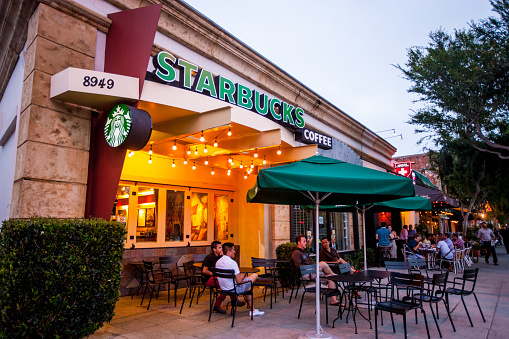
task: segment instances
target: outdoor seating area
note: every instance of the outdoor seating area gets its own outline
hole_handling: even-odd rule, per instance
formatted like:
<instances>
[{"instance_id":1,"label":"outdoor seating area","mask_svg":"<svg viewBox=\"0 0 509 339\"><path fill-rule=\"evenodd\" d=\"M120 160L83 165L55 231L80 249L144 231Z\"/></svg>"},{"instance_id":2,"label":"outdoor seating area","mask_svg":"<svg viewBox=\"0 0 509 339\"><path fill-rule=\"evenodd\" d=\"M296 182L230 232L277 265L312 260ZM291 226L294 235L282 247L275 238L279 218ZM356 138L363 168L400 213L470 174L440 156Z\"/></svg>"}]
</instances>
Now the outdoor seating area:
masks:
<instances>
[{"instance_id":1,"label":"outdoor seating area","mask_svg":"<svg viewBox=\"0 0 509 339\"><path fill-rule=\"evenodd\" d=\"M415 271L418 262L386 262L386 268L373 268L353 274L340 274L329 278L336 281L342 304L335 306L328 305L330 319L327 325L327 313L322 311L321 318L323 330L339 338L375 338L404 337L405 327L409 337L428 337L427 330L430 338L447 337L477 338L482 337L502 337L504 321L509 318L509 311L496 306L509 303L509 296L503 291L509 287L508 273L509 255L499 254L501 266L487 265L483 263L474 264L472 269L465 269L463 273L429 271L429 281L424 270L419 275ZM269 296L264 300L265 290L262 286L253 288L254 303L256 308L265 311L265 316L250 318L247 307L236 307L234 320L231 305L227 305L227 314L211 314L209 295L205 293L197 304L195 299L189 308L189 292L181 314L179 304L176 308L173 302L168 302L167 292L154 293L149 310L140 303L143 295L121 297L115 310L116 315L112 321L94 334L90 338L111 338L121 335L148 338L172 337L197 338L218 338L225 335L236 337L261 338L296 338L314 326L315 314L315 293L303 293L302 286L298 294L299 303L288 303L290 292L283 297L279 286L277 290L277 303L273 302L271 310ZM176 294L178 302L182 302L186 291L185 284L181 285ZM416 287L410 287L409 278L422 277ZM325 297L320 302L321 309L326 310ZM389 312L392 307L396 309L391 322ZM374 300L368 299L368 293L372 293ZM406 313L406 320L398 314ZM388 284L392 279L396 284ZM428 330L424 320L425 313ZM408 296L406 291L413 291ZM402 303L399 307L396 300Z\"/></svg>"}]
</instances>

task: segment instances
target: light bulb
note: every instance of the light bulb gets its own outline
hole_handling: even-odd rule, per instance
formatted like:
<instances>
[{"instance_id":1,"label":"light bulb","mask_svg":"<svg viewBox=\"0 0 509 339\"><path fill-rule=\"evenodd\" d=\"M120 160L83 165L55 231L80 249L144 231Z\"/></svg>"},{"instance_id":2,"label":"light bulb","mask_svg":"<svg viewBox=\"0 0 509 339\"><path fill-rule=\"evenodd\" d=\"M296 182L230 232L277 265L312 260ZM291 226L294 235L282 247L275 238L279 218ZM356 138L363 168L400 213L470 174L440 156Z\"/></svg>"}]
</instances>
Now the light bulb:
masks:
<instances>
[{"instance_id":1,"label":"light bulb","mask_svg":"<svg viewBox=\"0 0 509 339\"><path fill-rule=\"evenodd\" d=\"M152 160L150 155L148 162L150 164L152 164Z\"/></svg>"},{"instance_id":2,"label":"light bulb","mask_svg":"<svg viewBox=\"0 0 509 339\"><path fill-rule=\"evenodd\" d=\"M208 151L207 147L205 144L204 153L207 153Z\"/></svg>"},{"instance_id":3,"label":"light bulb","mask_svg":"<svg viewBox=\"0 0 509 339\"><path fill-rule=\"evenodd\" d=\"M188 149L187 154L190 155L191 154L191 150L188 146Z\"/></svg>"},{"instance_id":4,"label":"light bulb","mask_svg":"<svg viewBox=\"0 0 509 339\"><path fill-rule=\"evenodd\" d=\"M132 157L134 155L134 151L130 151L128 154L129 157Z\"/></svg>"},{"instance_id":5,"label":"light bulb","mask_svg":"<svg viewBox=\"0 0 509 339\"><path fill-rule=\"evenodd\" d=\"M152 155L153 153L152 149L152 145L150 146L149 155Z\"/></svg>"},{"instance_id":6,"label":"light bulb","mask_svg":"<svg viewBox=\"0 0 509 339\"><path fill-rule=\"evenodd\" d=\"M213 168L212 167L211 175L214 175L215 173Z\"/></svg>"},{"instance_id":7,"label":"light bulb","mask_svg":"<svg viewBox=\"0 0 509 339\"><path fill-rule=\"evenodd\" d=\"M232 174L230 173L232 172L228 171L227 174L229 176Z\"/></svg>"},{"instance_id":8,"label":"light bulb","mask_svg":"<svg viewBox=\"0 0 509 339\"><path fill-rule=\"evenodd\" d=\"M266 164L266 160L264 155L263 164Z\"/></svg>"},{"instance_id":9,"label":"light bulb","mask_svg":"<svg viewBox=\"0 0 509 339\"><path fill-rule=\"evenodd\" d=\"M243 166L242 161L241 160L240 167L242 170Z\"/></svg>"},{"instance_id":10,"label":"light bulb","mask_svg":"<svg viewBox=\"0 0 509 339\"><path fill-rule=\"evenodd\" d=\"M186 165L187 165L187 159L184 159L183 163Z\"/></svg>"},{"instance_id":11,"label":"light bulb","mask_svg":"<svg viewBox=\"0 0 509 339\"><path fill-rule=\"evenodd\" d=\"M214 147L217 147L218 146L217 139L217 137L214 142Z\"/></svg>"},{"instance_id":12,"label":"light bulb","mask_svg":"<svg viewBox=\"0 0 509 339\"><path fill-rule=\"evenodd\" d=\"M209 161L208 163L208 156L207 159L205 161L205 165L208 165Z\"/></svg>"},{"instance_id":13,"label":"light bulb","mask_svg":"<svg viewBox=\"0 0 509 339\"><path fill-rule=\"evenodd\" d=\"M258 156L257 149L255 149L254 157L257 158Z\"/></svg>"},{"instance_id":14,"label":"light bulb","mask_svg":"<svg viewBox=\"0 0 509 339\"><path fill-rule=\"evenodd\" d=\"M177 150L176 140L175 139L174 145L172 147L173 150Z\"/></svg>"},{"instance_id":15,"label":"light bulb","mask_svg":"<svg viewBox=\"0 0 509 339\"><path fill-rule=\"evenodd\" d=\"M175 160L173 159L172 167L174 168L176 165L175 164Z\"/></svg>"},{"instance_id":16,"label":"light bulb","mask_svg":"<svg viewBox=\"0 0 509 339\"><path fill-rule=\"evenodd\" d=\"M234 162L233 161L230 155L230 159L229 157L228 161L230 163Z\"/></svg>"},{"instance_id":17,"label":"light bulb","mask_svg":"<svg viewBox=\"0 0 509 339\"><path fill-rule=\"evenodd\" d=\"M205 141L204 135L202 130L201 134L200 141L203 142Z\"/></svg>"},{"instance_id":18,"label":"light bulb","mask_svg":"<svg viewBox=\"0 0 509 339\"><path fill-rule=\"evenodd\" d=\"M231 128L230 126L228 133L228 136L231 136L232 135Z\"/></svg>"},{"instance_id":19,"label":"light bulb","mask_svg":"<svg viewBox=\"0 0 509 339\"><path fill-rule=\"evenodd\" d=\"M247 177L247 173L244 177L244 179L247 179L248 175Z\"/></svg>"},{"instance_id":20,"label":"light bulb","mask_svg":"<svg viewBox=\"0 0 509 339\"><path fill-rule=\"evenodd\" d=\"M250 168L254 168L254 167L253 160L250 166Z\"/></svg>"},{"instance_id":21,"label":"light bulb","mask_svg":"<svg viewBox=\"0 0 509 339\"><path fill-rule=\"evenodd\" d=\"M192 169L195 170L196 169L195 162L193 162L193 164Z\"/></svg>"},{"instance_id":22,"label":"light bulb","mask_svg":"<svg viewBox=\"0 0 509 339\"><path fill-rule=\"evenodd\" d=\"M196 146L195 151L195 155L198 155L198 151Z\"/></svg>"},{"instance_id":23,"label":"light bulb","mask_svg":"<svg viewBox=\"0 0 509 339\"><path fill-rule=\"evenodd\" d=\"M281 155L281 148L279 145L279 148L277 152L278 155Z\"/></svg>"}]
</instances>

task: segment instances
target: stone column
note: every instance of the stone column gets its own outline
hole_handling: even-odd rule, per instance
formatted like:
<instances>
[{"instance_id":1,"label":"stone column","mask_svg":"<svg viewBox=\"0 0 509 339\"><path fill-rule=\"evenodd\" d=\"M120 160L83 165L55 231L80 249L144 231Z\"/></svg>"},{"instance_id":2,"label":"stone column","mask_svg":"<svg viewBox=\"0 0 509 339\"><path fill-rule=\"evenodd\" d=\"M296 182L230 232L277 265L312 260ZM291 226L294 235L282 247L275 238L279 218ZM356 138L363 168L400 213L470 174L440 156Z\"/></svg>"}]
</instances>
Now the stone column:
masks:
<instances>
[{"instance_id":1,"label":"stone column","mask_svg":"<svg viewBox=\"0 0 509 339\"><path fill-rule=\"evenodd\" d=\"M271 246L273 250L273 258L277 257L276 256L276 250L279 245L290 241L290 206L286 205L271 205L272 210L271 213L272 218L271 222L272 232Z\"/></svg>"},{"instance_id":2,"label":"stone column","mask_svg":"<svg viewBox=\"0 0 509 339\"><path fill-rule=\"evenodd\" d=\"M89 109L50 99L50 76L70 67L94 69L94 61L97 29L82 21L41 2L30 19L27 37L25 59L25 68L16 160L16 164L10 218L24 218L34 216L57 217L84 217L90 141L91 113Z\"/></svg>"}]
</instances>

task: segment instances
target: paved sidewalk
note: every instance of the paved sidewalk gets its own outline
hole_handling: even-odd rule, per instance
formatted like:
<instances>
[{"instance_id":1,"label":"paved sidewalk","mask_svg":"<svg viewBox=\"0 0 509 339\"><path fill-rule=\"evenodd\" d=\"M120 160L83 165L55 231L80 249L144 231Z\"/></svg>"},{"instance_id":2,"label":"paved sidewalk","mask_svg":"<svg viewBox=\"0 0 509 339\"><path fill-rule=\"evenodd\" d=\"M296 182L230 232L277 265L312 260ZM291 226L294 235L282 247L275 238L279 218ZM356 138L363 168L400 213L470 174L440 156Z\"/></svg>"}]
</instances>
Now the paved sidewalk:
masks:
<instances>
[{"instance_id":1,"label":"paved sidewalk","mask_svg":"<svg viewBox=\"0 0 509 339\"><path fill-rule=\"evenodd\" d=\"M215 338L219 339L230 338L296 338L301 334L315 329L314 295L305 295L301 319L297 319L300 297L288 304L288 294L284 299L278 298L278 302L270 310L269 299L264 303L260 290L256 290L255 308L265 311L265 315L251 321L246 307L239 309L235 321L235 327L231 328L231 316L214 313L208 323L208 294L201 298L197 306L195 302L190 309L186 304L180 315L180 303L174 308L173 303L167 304L167 293L162 291L159 300L153 300L149 311L146 310L147 301L140 307L141 297L122 297L115 308L116 315L110 323L105 325L89 338L95 339L118 338L139 338L148 339L177 338L181 339L202 338ZM483 338L508 338L509 308L509 256L503 247L497 247L499 266L485 264L483 257L473 266L480 269L476 292L487 323L483 323L473 296L465 297L466 303L475 327L471 327L459 297L451 296L452 318L458 332L453 332L443 304L439 305L439 324L444 338L478 339ZM325 325L325 308L322 301L322 326L325 331L339 338L375 338L374 325L372 330L367 321L359 317L357 320L358 334L354 333L354 324L350 318L348 325L344 320L338 320L332 329L332 321L335 317L337 308L330 307L329 325ZM402 317L395 315L396 334L393 333L389 315L384 313L384 326L379 326L379 338L403 338ZM415 323L415 313L410 312L407 319L408 338L427 338L423 316L419 313L418 324ZM429 307L425 307L431 338L439 338ZM180 289L177 298L181 302L185 289Z\"/></svg>"}]
</instances>

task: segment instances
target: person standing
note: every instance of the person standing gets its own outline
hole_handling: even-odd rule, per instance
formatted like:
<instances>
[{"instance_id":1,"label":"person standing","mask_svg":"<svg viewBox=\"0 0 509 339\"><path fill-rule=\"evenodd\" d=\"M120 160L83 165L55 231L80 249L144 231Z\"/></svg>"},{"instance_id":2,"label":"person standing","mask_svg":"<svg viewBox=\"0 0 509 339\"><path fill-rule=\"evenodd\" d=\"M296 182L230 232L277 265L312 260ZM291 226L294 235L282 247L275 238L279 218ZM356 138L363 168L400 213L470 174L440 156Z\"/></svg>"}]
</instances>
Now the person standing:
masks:
<instances>
[{"instance_id":1,"label":"person standing","mask_svg":"<svg viewBox=\"0 0 509 339\"><path fill-rule=\"evenodd\" d=\"M392 226L388 224L387 228L388 228L390 232L391 230L392 238L390 241L392 247L391 254L392 258L397 258L397 249L396 240L399 239L399 238L396 232L392 230Z\"/></svg>"},{"instance_id":2,"label":"person standing","mask_svg":"<svg viewBox=\"0 0 509 339\"><path fill-rule=\"evenodd\" d=\"M408 238L414 237L417 233L416 228L415 230L411 224L409 226L408 234Z\"/></svg>"},{"instance_id":3,"label":"person standing","mask_svg":"<svg viewBox=\"0 0 509 339\"><path fill-rule=\"evenodd\" d=\"M503 242L504 246L505 246L507 254L509 254L509 229L505 225L501 228L500 232Z\"/></svg>"},{"instance_id":4,"label":"person standing","mask_svg":"<svg viewBox=\"0 0 509 339\"><path fill-rule=\"evenodd\" d=\"M498 259L496 253L495 247L496 246L492 245L492 240L494 241L495 240L495 236L491 229L487 229L487 223L483 221L481 224L482 228L478 231L477 237L482 241L486 250L485 262L489 265L489 258L491 254L493 255L493 259L494 265L498 265Z\"/></svg>"},{"instance_id":5,"label":"person standing","mask_svg":"<svg viewBox=\"0 0 509 339\"><path fill-rule=\"evenodd\" d=\"M405 244L408 240L408 226L406 225L404 225L400 233L399 239L404 240L405 242Z\"/></svg>"}]
</instances>

